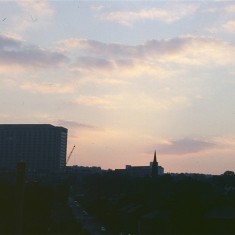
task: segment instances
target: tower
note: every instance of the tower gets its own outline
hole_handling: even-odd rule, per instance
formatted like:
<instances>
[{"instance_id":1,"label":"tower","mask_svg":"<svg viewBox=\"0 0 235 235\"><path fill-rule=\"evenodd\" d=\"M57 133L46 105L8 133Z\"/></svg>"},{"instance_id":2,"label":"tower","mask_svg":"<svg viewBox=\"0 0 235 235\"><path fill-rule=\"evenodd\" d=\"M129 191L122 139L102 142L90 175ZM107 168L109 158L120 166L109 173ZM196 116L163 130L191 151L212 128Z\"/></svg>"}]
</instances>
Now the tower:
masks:
<instances>
[{"instance_id":1,"label":"tower","mask_svg":"<svg viewBox=\"0 0 235 235\"><path fill-rule=\"evenodd\" d=\"M155 149L154 156L154 157L152 165L152 167L151 171L152 169L151 174L152 178L156 178L154 177L158 176L158 163L156 157L156 151Z\"/></svg>"}]
</instances>

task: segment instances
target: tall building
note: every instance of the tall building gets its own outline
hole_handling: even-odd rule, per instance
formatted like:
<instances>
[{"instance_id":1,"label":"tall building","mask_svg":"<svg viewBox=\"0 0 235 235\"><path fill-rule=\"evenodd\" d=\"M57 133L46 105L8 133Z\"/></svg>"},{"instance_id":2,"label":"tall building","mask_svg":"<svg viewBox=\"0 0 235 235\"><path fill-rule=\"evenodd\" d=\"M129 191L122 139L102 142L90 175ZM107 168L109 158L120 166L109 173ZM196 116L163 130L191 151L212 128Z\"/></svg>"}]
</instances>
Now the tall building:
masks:
<instances>
[{"instance_id":1,"label":"tall building","mask_svg":"<svg viewBox=\"0 0 235 235\"><path fill-rule=\"evenodd\" d=\"M66 161L67 139L67 129L63 127L59 127L48 124L0 124L0 170L12 170L16 168L18 162L24 162L26 165L26 171L57 171L65 167Z\"/></svg>"}]
</instances>

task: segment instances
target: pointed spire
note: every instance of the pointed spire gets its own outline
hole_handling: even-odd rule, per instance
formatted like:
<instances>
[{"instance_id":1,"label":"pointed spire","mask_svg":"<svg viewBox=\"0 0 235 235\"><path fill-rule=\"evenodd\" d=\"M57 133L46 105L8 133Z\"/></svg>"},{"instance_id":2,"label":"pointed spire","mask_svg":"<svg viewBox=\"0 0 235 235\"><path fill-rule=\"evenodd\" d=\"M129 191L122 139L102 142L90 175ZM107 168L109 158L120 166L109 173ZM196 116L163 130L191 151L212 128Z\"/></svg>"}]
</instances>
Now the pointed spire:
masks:
<instances>
[{"instance_id":1,"label":"pointed spire","mask_svg":"<svg viewBox=\"0 0 235 235\"><path fill-rule=\"evenodd\" d=\"M152 165L152 173L151 171L152 175L153 178L157 176L158 174L158 164L156 156L156 151L155 149L154 155L154 159Z\"/></svg>"},{"instance_id":2,"label":"pointed spire","mask_svg":"<svg viewBox=\"0 0 235 235\"><path fill-rule=\"evenodd\" d=\"M157 162L156 155L156 149L154 153L154 158L153 162L156 163Z\"/></svg>"}]
</instances>

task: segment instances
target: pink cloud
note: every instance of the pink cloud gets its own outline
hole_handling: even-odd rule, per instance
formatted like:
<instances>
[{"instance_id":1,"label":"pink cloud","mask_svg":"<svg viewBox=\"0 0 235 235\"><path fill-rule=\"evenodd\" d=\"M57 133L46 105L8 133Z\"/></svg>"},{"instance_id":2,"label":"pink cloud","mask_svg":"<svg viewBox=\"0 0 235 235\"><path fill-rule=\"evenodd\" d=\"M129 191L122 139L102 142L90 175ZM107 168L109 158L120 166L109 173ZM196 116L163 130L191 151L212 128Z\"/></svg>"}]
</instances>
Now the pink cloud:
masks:
<instances>
[{"instance_id":1,"label":"pink cloud","mask_svg":"<svg viewBox=\"0 0 235 235\"><path fill-rule=\"evenodd\" d=\"M185 139L174 140L167 142L169 143L164 143L157 146L157 150L159 154L168 155L182 155L186 154L195 153L201 152L207 150L212 149L217 147L217 144L215 143L203 140L194 139L188 138L183 138Z\"/></svg>"}]
</instances>

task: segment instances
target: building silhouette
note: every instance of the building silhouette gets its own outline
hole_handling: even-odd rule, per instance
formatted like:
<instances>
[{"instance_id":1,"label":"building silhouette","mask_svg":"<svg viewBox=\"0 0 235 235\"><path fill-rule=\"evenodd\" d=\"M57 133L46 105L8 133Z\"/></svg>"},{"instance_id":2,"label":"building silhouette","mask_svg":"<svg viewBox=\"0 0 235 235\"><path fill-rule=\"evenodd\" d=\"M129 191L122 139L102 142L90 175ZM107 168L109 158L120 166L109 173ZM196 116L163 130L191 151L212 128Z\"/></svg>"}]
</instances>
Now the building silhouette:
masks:
<instances>
[{"instance_id":1,"label":"building silhouette","mask_svg":"<svg viewBox=\"0 0 235 235\"><path fill-rule=\"evenodd\" d=\"M66 161L67 139L67 129L63 127L59 127L48 124L0 124L0 170L15 170L18 162L24 162L26 166L26 170L29 172L43 171L47 172L58 171L65 167Z\"/></svg>"},{"instance_id":2,"label":"building silhouette","mask_svg":"<svg viewBox=\"0 0 235 235\"><path fill-rule=\"evenodd\" d=\"M154 158L152 163L151 166L151 175L153 178L158 176L158 163L156 157L156 149L154 153Z\"/></svg>"},{"instance_id":3,"label":"building silhouette","mask_svg":"<svg viewBox=\"0 0 235 235\"><path fill-rule=\"evenodd\" d=\"M149 166L138 166L126 165L126 168L124 169L115 169L115 172L119 174L126 175L132 177L147 177L145 176L154 177L164 175L164 168L161 166L159 166L157 160L156 155L156 151L155 149L153 162L152 163L151 161Z\"/></svg>"}]
</instances>

